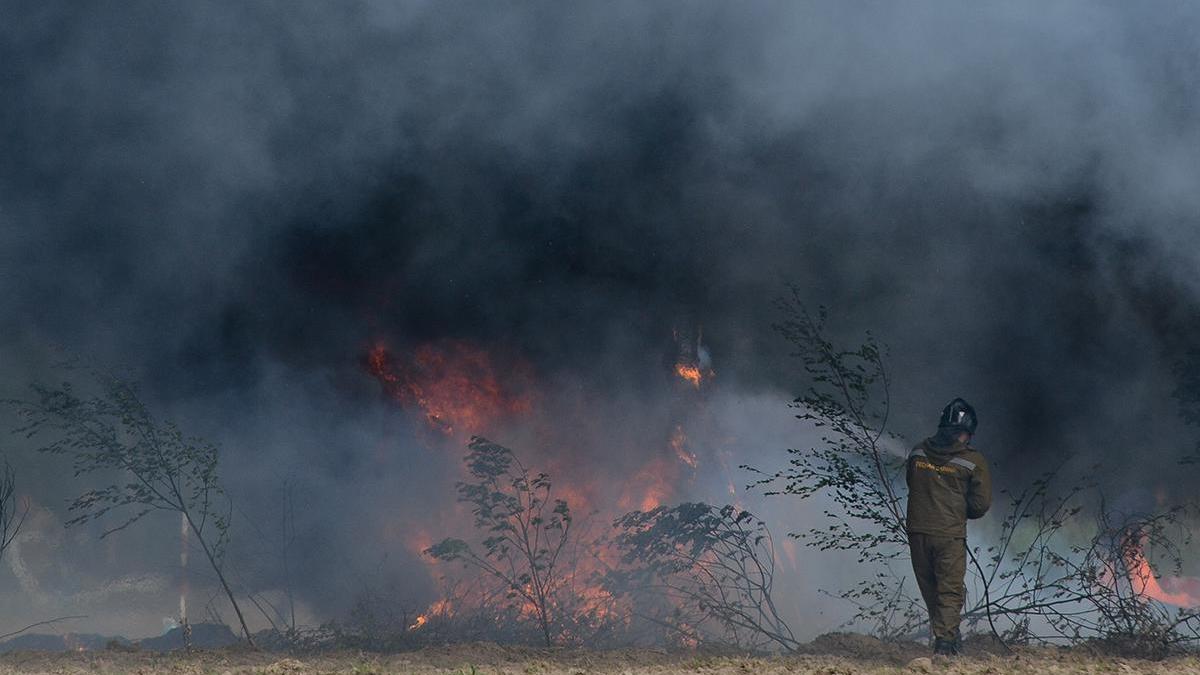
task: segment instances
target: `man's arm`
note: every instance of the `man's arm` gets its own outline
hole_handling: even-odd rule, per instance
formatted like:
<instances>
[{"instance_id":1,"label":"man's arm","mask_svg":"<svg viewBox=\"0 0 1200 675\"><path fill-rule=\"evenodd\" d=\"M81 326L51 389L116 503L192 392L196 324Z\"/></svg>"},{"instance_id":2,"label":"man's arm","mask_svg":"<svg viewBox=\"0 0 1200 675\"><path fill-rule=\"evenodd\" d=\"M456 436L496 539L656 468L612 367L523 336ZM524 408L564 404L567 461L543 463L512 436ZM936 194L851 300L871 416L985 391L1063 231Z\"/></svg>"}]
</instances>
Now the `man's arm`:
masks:
<instances>
[{"instance_id":1,"label":"man's arm","mask_svg":"<svg viewBox=\"0 0 1200 675\"><path fill-rule=\"evenodd\" d=\"M985 459L980 455L979 461L971 474L967 496L967 518L976 520L986 514L991 504L992 491L989 467Z\"/></svg>"}]
</instances>

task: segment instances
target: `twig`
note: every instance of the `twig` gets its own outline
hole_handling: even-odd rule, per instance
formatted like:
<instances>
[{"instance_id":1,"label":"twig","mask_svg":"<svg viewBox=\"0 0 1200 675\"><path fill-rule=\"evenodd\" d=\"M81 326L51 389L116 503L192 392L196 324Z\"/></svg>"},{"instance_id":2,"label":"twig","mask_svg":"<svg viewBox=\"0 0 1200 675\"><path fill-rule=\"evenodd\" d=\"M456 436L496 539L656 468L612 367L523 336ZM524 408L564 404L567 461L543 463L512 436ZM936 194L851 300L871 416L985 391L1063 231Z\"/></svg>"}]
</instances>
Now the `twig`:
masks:
<instances>
[{"instance_id":1,"label":"twig","mask_svg":"<svg viewBox=\"0 0 1200 675\"><path fill-rule=\"evenodd\" d=\"M988 580L984 574L983 570L976 557L964 539L964 545L971 560L980 576L982 582L985 602L985 608L986 614L991 631L996 640L1000 643L1007 653L1012 653L1011 649L1000 635L995 626L991 611L991 604Z\"/></svg>"},{"instance_id":2,"label":"twig","mask_svg":"<svg viewBox=\"0 0 1200 675\"><path fill-rule=\"evenodd\" d=\"M69 620L82 619L87 618L87 615L74 615L72 616L66 616L38 622L29 625L16 631L0 634L0 640L16 636L33 628Z\"/></svg>"}]
</instances>

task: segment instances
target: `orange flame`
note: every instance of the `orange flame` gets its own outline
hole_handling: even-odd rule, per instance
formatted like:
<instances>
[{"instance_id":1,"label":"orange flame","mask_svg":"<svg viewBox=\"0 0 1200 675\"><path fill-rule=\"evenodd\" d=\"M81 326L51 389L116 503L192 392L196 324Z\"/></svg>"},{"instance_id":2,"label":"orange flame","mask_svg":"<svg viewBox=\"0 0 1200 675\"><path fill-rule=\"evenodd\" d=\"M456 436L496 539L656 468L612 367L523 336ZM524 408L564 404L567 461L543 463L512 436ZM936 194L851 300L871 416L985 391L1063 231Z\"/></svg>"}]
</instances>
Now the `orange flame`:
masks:
<instances>
[{"instance_id":1,"label":"orange flame","mask_svg":"<svg viewBox=\"0 0 1200 675\"><path fill-rule=\"evenodd\" d=\"M458 448L468 435L502 435L516 423L537 428L544 421L551 427L559 426L539 406L544 401L528 367L518 357L504 358L497 351L466 340L438 340L404 350L377 343L365 355L365 368L378 381L385 396L424 421L434 433L435 447L445 445L440 439L447 438ZM555 454L539 460L555 478L554 497L567 500L574 513L599 513L602 522L610 509L649 511L676 498L681 478L692 477L700 462L681 423L673 426L667 439L659 438L652 452L624 470L617 486L585 473L578 482L571 482L572 473L555 464L572 462ZM569 581L570 594L554 601L553 611L592 621L628 621L632 611L596 581L604 570L617 564L616 551L603 546L574 562ZM456 616L471 616L478 611L492 612L497 599L513 589L497 587L493 579L449 574L437 582L440 598L407 622L407 631L437 631ZM673 373L681 379L679 390L686 393L690 386L700 391L715 374L694 352L679 355ZM430 566L438 563L422 553L434 543L427 528L401 522L394 531L387 527L388 541L394 539ZM539 609L531 602L518 602L515 608L506 600L502 604L531 619ZM565 633L557 638L567 644L579 638ZM695 640L685 636L680 643L694 648ZM445 514L447 520L465 517L464 513ZM512 616L496 611L495 619L501 621Z\"/></svg>"},{"instance_id":2,"label":"orange flame","mask_svg":"<svg viewBox=\"0 0 1200 675\"><path fill-rule=\"evenodd\" d=\"M408 627L409 631L418 630L427 624L432 617L447 616L451 615L452 613L449 601L445 599L439 599L432 604L427 608L426 612L417 616L413 624Z\"/></svg>"},{"instance_id":3,"label":"orange flame","mask_svg":"<svg viewBox=\"0 0 1200 675\"><path fill-rule=\"evenodd\" d=\"M676 425L670 440L670 446L674 451L679 460L693 469L698 468L698 460L695 454L688 450L686 446L687 441L687 437L681 425Z\"/></svg>"},{"instance_id":4,"label":"orange flame","mask_svg":"<svg viewBox=\"0 0 1200 675\"><path fill-rule=\"evenodd\" d=\"M699 389L703 380L705 375L698 366L681 363L675 365L675 371L677 375L697 389Z\"/></svg>"},{"instance_id":5,"label":"orange flame","mask_svg":"<svg viewBox=\"0 0 1200 675\"><path fill-rule=\"evenodd\" d=\"M679 471L679 465L662 456L649 462L627 479L624 492L617 502L618 507L625 510L651 511L669 500L674 494L673 482Z\"/></svg>"},{"instance_id":6,"label":"orange flame","mask_svg":"<svg viewBox=\"0 0 1200 675\"><path fill-rule=\"evenodd\" d=\"M1135 593L1144 598L1154 600L1170 605L1187 608L1200 607L1200 579L1189 577L1165 577L1159 578L1154 572L1144 553L1145 536L1141 535L1137 542L1127 542L1124 557L1129 580Z\"/></svg>"},{"instance_id":7,"label":"orange flame","mask_svg":"<svg viewBox=\"0 0 1200 675\"><path fill-rule=\"evenodd\" d=\"M489 353L465 341L453 340L419 346L400 359L380 343L372 348L367 355L368 371L377 378L386 394L403 406L415 406L423 412L430 427L449 435L460 433L465 436L482 433L501 420L528 413L532 408L531 396L524 392L528 377L520 365L503 371L495 365Z\"/></svg>"}]
</instances>

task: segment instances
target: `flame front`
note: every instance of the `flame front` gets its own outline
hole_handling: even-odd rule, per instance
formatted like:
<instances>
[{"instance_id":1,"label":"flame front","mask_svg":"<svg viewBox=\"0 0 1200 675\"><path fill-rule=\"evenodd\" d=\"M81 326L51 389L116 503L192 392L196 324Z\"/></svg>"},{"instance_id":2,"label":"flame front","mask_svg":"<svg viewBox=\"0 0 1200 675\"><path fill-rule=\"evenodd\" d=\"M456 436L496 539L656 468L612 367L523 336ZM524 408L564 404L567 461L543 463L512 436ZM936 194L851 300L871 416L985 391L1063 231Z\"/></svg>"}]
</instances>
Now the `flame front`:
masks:
<instances>
[{"instance_id":1,"label":"flame front","mask_svg":"<svg viewBox=\"0 0 1200 675\"><path fill-rule=\"evenodd\" d=\"M445 599L439 599L429 606L425 612L417 616L413 624L408 627L409 631L417 630L428 624L432 617L449 616L452 614L451 608L449 602Z\"/></svg>"},{"instance_id":2,"label":"flame front","mask_svg":"<svg viewBox=\"0 0 1200 675\"><path fill-rule=\"evenodd\" d=\"M533 380L533 371L519 356L464 340L439 340L404 350L377 343L365 354L365 369L378 381L385 396L410 414L418 415L432 433L422 439L430 448L459 448L469 436L489 436L533 429L542 438L555 438L564 426L570 428L579 424L541 385ZM674 413L677 421L664 429L667 433L649 446L621 454L627 461L620 481L597 480L595 472L574 472L575 459L532 450L534 460L555 476L554 495L567 501L572 511L602 523L609 521L618 513L633 510L649 511L679 498L682 484L695 478L700 462L682 422L693 418L691 413ZM602 575L619 564L619 552L602 545L571 561L570 572L564 575L565 593L553 601L552 613L569 616L579 627L592 622L630 622L633 610L601 585ZM439 599L401 625L409 631L438 631L462 617L481 616L501 626L513 617L498 610L513 590L485 575L477 576L435 573ZM435 523L388 525L386 539L399 543L430 566L439 563L425 554L436 538L432 533L457 520L464 531L469 514L458 508L441 514ZM687 395L687 389L700 390L714 374L697 341L694 349L671 360L677 365L665 374L682 379L682 387L672 386L682 405L703 405L704 398ZM533 621L539 610L531 602L512 606L517 615ZM570 644L579 640L565 629L555 640ZM684 638L681 643L695 647L694 639ZM587 398L580 407L587 411Z\"/></svg>"},{"instance_id":3,"label":"flame front","mask_svg":"<svg viewBox=\"0 0 1200 675\"><path fill-rule=\"evenodd\" d=\"M523 387L528 381L528 375L520 365L512 366L505 372L501 372L488 352L466 341L453 340L418 346L402 358L395 355L384 345L378 344L368 352L367 369L380 383L386 395L406 407L417 407L423 414L430 427L445 434L465 437L484 432L503 420L529 413L532 408L531 396Z\"/></svg>"},{"instance_id":4,"label":"flame front","mask_svg":"<svg viewBox=\"0 0 1200 675\"><path fill-rule=\"evenodd\" d=\"M1144 554L1145 535L1131 535L1124 547L1124 560L1130 583L1135 593L1143 598L1178 607L1189 608L1200 607L1200 579L1189 577L1158 577Z\"/></svg>"}]
</instances>

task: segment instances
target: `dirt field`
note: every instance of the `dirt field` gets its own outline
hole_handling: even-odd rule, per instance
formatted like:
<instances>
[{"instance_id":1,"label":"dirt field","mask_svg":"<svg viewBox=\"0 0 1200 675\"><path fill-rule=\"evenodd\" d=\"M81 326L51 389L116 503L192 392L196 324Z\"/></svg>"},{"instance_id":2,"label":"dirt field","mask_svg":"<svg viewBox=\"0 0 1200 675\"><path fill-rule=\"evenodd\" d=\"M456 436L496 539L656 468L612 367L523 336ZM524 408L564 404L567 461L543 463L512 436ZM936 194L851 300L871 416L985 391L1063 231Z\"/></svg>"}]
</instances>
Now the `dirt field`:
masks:
<instances>
[{"instance_id":1,"label":"dirt field","mask_svg":"<svg viewBox=\"0 0 1200 675\"><path fill-rule=\"evenodd\" d=\"M391 655L348 653L293 656L233 649L189 654L98 651L61 654L13 653L0 656L0 673L231 673L259 673L271 675L295 675L303 673L450 673L456 675L520 675L672 673L736 674L753 673L818 673L831 675L857 673L916 673L923 672L968 674L1031 673L1200 673L1200 658L1192 657L1152 661L1097 657L1051 649L1026 650L1012 656L975 655L944 662L920 662L910 665L916 647L879 650L861 656L825 655L755 658L726 655L671 654L655 651L621 651L546 650L478 645L458 645Z\"/></svg>"}]
</instances>

